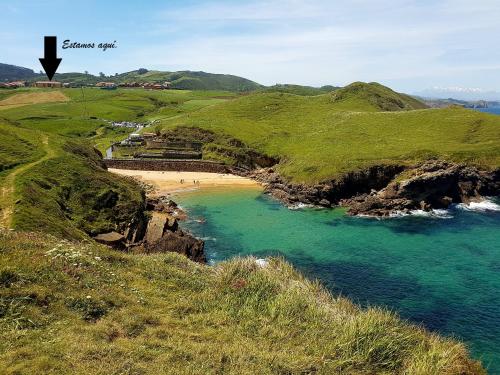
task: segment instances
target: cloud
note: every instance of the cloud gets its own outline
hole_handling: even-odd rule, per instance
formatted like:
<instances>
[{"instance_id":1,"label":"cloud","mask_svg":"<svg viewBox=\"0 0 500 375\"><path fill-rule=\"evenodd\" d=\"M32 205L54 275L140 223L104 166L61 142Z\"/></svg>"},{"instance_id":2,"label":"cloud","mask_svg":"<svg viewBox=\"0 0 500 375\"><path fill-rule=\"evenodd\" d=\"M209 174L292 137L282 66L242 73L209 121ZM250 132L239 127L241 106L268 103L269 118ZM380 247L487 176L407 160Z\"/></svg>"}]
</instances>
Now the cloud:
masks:
<instances>
[{"instance_id":1,"label":"cloud","mask_svg":"<svg viewBox=\"0 0 500 375\"><path fill-rule=\"evenodd\" d=\"M434 98L451 98L463 100L487 100L496 101L500 100L500 92L474 87L462 87L458 86L448 87L441 87L437 86L429 89L423 90L415 94L420 96Z\"/></svg>"},{"instance_id":2,"label":"cloud","mask_svg":"<svg viewBox=\"0 0 500 375\"><path fill-rule=\"evenodd\" d=\"M357 79L391 81L403 80L445 72L451 67L446 52L450 45L457 49L460 44L456 36L466 34L471 26L465 22L442 22L448 16L445 9L431 5L421 6L412 1L381 1L377 2L351 1L322 2L317 1L281 0L244 3L209 2L165 11L161 16L175 24L177 35L181 33L183 23L186 31L181 39L164 41L163 46L145 47L139 52L148 62L158 67L181 67L233 73L251 77L263 83L288 82L319 85L329 83L344 84ZM451 66L458 71L466 70L465 66Z\"/></svg>"},{"instance_id":3,"label":"cloud","mask_svg":"<svg viewBox=\"0 0 500 375\"><path fill-rule=\"evenodd\" d=\"M184 7L180 9L170 9L162 13L165 19L184 19L202 21L225 20L284 20L304 18L312 18L324 15L320 5L315 1L308 2L299 0L278 0L276 1L259 1L242 3L220 2L209 2L201 5L197 4Z\"/></svg>"},{"instance_id":4,"label":"cloud","mask_svg":"<svg viewBox=\"0 0 500 375\"><path fill-rule=\"evenodd\" d=\"M265 84L281 82L315 85L332 84L345 84L356 80L377 81L388 84L401 91L414 91L438 85L444 87L482 87L486 89L499 89L500 82L500 50L495 48L500 31L500 2L488 0L473 2L462 0L381 0L377 1L357 0L322 1L318 0L262 0L246 1L214 0L191 0L187 2L165 2L161 5L149 5L131 13L131 2L124 0L124 6L116 9L115 17L104 22L99 18L81 25L67 24L60 33L82 38L111 36L118 39L119 48L107 55L67 53L64 62L67 69L112 73L142 67L167 70L189 69L241 75ZM28 59L25 48L36 33L17 31L15 37L2 37L4 52L20 58L11 61ZM47 26L31 22L28 27L40 29Z\"/></svg>"}]
</instances>

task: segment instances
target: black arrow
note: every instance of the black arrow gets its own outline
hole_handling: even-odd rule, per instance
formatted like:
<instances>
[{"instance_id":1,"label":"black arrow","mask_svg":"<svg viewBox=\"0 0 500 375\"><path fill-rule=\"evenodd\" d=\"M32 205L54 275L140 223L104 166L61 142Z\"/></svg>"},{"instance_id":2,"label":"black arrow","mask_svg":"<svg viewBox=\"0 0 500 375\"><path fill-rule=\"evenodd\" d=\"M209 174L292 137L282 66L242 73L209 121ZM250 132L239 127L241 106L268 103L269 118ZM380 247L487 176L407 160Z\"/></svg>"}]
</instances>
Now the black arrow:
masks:
<instances>
[{"instance_id":1,"label":"black arrow","mask_svg":"<svg viewBox=\"0 0 500 375\"><path fill-rule=\"evenodd\" d=\"M57 36L44 36L44 58L39 59L43 68L44 69L49 80L53 80L52 79L59 65L62 60L61 58L57 58Z\"/></svg>"}]
</instances>

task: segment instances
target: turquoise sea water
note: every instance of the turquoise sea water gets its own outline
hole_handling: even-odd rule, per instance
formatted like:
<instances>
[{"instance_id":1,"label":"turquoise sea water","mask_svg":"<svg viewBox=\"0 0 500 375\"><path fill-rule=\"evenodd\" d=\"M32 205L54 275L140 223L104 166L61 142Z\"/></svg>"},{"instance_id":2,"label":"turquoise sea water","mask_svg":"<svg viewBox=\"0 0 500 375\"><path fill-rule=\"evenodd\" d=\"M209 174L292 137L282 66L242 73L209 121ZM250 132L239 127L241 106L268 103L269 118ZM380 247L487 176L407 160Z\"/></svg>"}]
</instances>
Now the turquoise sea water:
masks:
<instances>
[{"instance_id":1,"label":"turquoise sea water","mask_svg":"<svg viewBox=\"0 0 500 375\"><path fill-rule=\"evenodd\" d=\"M475 109L478 111L482 112L495 114L500 115L500 107L492 107L488 108L481 108Z\"/></svg>"},{"instance_id":2,"label":"turquoise sea water","mask_svg":"<svg viewBox=\"0 0 500 375\"><path fill-rule=\"evenodd\" d=\"M333 293L341 293L363 305L383 305L399 312L401 316L417 323L423 323L428 329L460 338L469 344L474 356L483 360L491 373L500 374L500 212L474 212L456 208L448 213L447 218L409 217L381 220L347 217L342 210L323 210L311 209L291 210L254 189L218 190L186 194L175 199L189 212L190 218L185 225L196 235L206 240L206 250L211 263L240 255L254 255L258 257L281 255L310 277L320 279Z\"/></svg>"}]
</instances>

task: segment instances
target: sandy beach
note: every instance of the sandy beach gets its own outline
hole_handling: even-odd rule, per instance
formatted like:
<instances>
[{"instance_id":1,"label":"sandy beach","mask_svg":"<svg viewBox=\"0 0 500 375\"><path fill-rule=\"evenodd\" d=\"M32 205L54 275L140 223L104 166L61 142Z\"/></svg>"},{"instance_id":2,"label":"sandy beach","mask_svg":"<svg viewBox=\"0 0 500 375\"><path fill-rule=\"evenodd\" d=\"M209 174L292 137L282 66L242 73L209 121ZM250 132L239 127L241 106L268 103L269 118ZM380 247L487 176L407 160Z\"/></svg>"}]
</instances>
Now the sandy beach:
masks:
<instances>
[{"instance_id":1,"label":"sandy beach","mask_svg":"<svg viewBox=\"0 0 500 375\"><path fill-rule=\"evenodd\" d=\"M230 174L224 174L201 172L187 172L165 171L151 171L133 170L115 169L109 168L110 172L139 179L139 180L152 185L156 188L158 194L173 193L178 193L208 188L223 187L260 187L261 185L255 181L247 178Z\"/></svg>"}]
</instances>

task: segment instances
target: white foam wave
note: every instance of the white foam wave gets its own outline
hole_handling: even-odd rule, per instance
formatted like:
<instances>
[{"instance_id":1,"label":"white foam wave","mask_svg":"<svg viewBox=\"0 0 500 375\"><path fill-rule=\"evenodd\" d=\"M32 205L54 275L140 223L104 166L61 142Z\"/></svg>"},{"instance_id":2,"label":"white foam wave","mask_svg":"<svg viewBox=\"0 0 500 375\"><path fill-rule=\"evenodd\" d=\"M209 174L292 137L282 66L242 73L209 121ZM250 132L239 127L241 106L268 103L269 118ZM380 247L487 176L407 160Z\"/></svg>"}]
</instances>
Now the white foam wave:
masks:
<instances>
[{"instance_id":1,"label":"white foam wave","mask_svg":"<svg viewBox=\"0 0 500 375\"><path fill-rule=\"evenodd\" d=\"M315 207L314 205L310 204L300 203L300 202L295 204L287 206L288 209L293 210L297 210L307 208L311 208Z\"/></svg>"},{"instance_id":2,"label":"white foam wave","mask_svg":"<svg viewBox=\"0 0 500 375\"><path fill-rule=\"evenodd\" d=\"M214 237L201 237L201 240L206 241L212 241L216 242L218 240Z\"/></svg>"},{"instance_id":3,"label":"white foam wave","mask_svg":"<svg viewBox=\"0 0 500 375\"><path fill-rule=\"evenodd\" d=\"M395 218L413 216L422 217L426 217L444 219L448 219L453 218L450 211L445 209L435 209L427 211L419 209L417 210L412 210L408 212L397 211L389 215L390 217Z\"/></svg>"},{"instance_id":4,"label":"white foam wave","mask_svg":"<svg viewBox=\"0 0 500 375\"><path fill-rule=\"evenodd\" d=\"M485 199L485 200L478 202L471 202L468 204L461 203L457 205L457 208L469 211L485 212L488 211L500 211L500 205L494 202L490 199Z\"/></svg>"}]
</instances>

